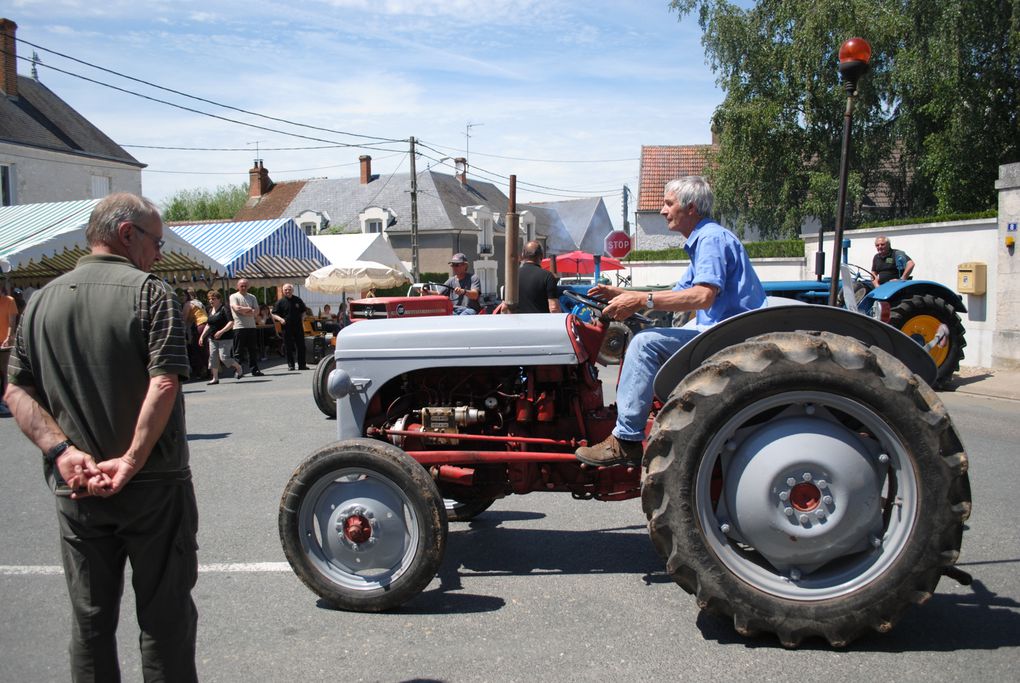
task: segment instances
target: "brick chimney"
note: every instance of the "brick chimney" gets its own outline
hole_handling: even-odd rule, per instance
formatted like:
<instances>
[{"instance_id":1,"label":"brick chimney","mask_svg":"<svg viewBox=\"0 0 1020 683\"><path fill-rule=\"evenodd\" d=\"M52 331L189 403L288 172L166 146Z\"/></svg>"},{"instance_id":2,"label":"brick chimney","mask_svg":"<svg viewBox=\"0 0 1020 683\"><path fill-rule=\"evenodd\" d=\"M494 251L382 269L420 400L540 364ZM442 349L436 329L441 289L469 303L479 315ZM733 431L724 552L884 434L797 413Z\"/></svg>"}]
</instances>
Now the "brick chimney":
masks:
<instances>
[{"instance_id":1,"label":"brick chimney","mask_svg":"<svg viewBox=\"0 0 1020 683\"><path fill-rule=\"evenodd\" d=\"M368 184L372 181L371 164L371 156L367 155L359 155L360 169L360 184Z\"/></svg>"},{"instance_id":2,"label":"brick chimney","mask_svg":"<svg viewBox=\"0 0 1020 683\"><path fill-rule=\"evenodd\" d=\"M462 157L458 157L454 159L455 167L455 176L461 184L466 184L467 168L468 166L466 158Z\"/></svg>"},{"instance_id":3,"label":"brick chimney","mask_svg":"<svg viewBox=\"0 0 1020 683\"><path fill-rule=\"evenodd\" d=\"M17 79L16 32L17 26L15 22L5 18L0 18L0 91L11 97L18 97Z\"/></svg>"},{"instance_id":4,"label":"brick chimney","mask_svg":"<svg viewBox=\"0 0 1020 683\"><path fill-rule=\"evenodd\" d=\"M268 171L264 167L261 159L256 159L253 166L249 171L249 198L260 198L270 190L273 184L269 177Z\"/></svg>"}]
</instances>

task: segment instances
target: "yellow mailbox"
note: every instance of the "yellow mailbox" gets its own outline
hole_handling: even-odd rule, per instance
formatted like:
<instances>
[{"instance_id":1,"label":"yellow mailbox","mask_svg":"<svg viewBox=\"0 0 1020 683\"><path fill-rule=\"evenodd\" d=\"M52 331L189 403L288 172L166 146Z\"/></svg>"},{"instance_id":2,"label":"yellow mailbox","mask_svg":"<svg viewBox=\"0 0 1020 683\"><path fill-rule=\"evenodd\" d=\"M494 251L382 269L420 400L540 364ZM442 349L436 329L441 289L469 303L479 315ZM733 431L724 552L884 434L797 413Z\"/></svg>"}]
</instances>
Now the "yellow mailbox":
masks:
<instances>
[{"instance_id":1,"label":"yellow mailbox","mask_svg":"<svg viewBox=\"0 0 1020 683\"><path fill-rule=\"evenodd\" d=\"M985 263L979 262L967 262L958 265L958 278L957 291L961 293L977 295L983 295L986 291L986 285L987 267Z\"/></svg>"}]
</instances>

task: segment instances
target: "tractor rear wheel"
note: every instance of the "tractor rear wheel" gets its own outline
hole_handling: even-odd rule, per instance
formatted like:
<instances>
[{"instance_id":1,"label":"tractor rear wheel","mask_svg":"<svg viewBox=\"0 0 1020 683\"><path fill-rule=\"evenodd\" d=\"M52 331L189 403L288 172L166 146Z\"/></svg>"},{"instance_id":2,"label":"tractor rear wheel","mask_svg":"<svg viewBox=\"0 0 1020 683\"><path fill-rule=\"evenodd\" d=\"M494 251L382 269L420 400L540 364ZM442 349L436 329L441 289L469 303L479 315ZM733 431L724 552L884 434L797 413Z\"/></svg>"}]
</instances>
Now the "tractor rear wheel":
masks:
<instances>
[{"instance_id":1,"label":"tractor rear wheel","mask_svg":"<svg viewBox=\"0 0 1020 683\"><path fill-rule=\"evenodd\" d=\"M911 603L923 603L933 594L944 567L954 564L960 551L963 524L971 509L967 457L945 409L933 390L888 353L836 334L795 332L763 335L717 353L681 382L658 415L646 450L642 501L653 543L667 561L667 572L709 612L730 617L739 634L775 633L785 647L796 647L804 638L821 637L841 647L871 629L885 633Z\"/></svg>"},{"instance_id":2,"label":"tractor rear wheel","mask_svg":"<svg viewBox=\"0 0 1020 683\"><path fill-rule=\"evenodd\" d=\"M923 346L933 341L942 325L947 328L948 333L944 344L933 344L929 351L937 367L936 387L943 386L959 368L964 355L963 349L966 345L964 327L953 306L940 297L926 294L913 296L897 303L891 308L889 324L897 328Z\"/></svg>"},{"instance_id":3,"label":"tractor rear wheel","mask_svg":"<svg viewBox=\"0 0 1020 683\"><path fill-rule=\"evenodd\" d=\"M351 439L326 446L308 457L293 474L284 491L279 511L279 530L284 552L295 573L311 590L337 609L375 613L401 605L421 592L436 575L444 553L448 527L443 500L427 470L398 448L384 442L365 439Z\"/></svg>"},{"instance_id":4,"label":"tractor rear wheel","mask_svg":"<svg viewBox=\"0 0 1020 683\"><path fill-rule=\"evenodd\" d=\"M329 394L328 387L329 376L336 367L336 361L334 355L330 354L318 361L312 379L312 388L314 401L321 412L329 418L335 419L337 415L336 400Z\"/></svg>"}]
</instances>

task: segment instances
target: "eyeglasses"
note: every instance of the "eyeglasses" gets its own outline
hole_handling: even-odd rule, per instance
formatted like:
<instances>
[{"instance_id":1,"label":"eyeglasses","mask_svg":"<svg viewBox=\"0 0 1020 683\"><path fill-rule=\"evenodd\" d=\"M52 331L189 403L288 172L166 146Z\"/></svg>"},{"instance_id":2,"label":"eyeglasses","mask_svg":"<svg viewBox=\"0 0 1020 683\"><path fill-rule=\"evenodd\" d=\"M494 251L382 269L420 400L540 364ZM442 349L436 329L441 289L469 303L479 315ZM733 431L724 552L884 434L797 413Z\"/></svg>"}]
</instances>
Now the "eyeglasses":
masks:
<instances>
[{"instance_id":1,"label":"eyeglasses","mask_svg":"<svg viewBox=\"0 0 1020 683\"><path fill-rule=\"evenodd\" d=\"M161 250L165 244L166 240L155 237L154 235L147 231L137 224L131 222L131 225L141 233L153 241L157 248L157 249Z\"/></svg>"}]
</instances>

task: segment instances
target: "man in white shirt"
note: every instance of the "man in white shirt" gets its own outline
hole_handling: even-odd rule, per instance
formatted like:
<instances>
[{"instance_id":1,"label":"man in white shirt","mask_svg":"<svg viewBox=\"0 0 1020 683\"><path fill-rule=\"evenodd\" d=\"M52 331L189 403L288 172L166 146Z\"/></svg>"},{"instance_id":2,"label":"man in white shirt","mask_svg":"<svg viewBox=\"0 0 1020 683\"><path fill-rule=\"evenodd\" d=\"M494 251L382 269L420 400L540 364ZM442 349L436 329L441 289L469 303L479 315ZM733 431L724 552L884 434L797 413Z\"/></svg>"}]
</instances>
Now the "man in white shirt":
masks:
<instances>
[{"instance_id":1,"label":"man in white shirt","mask_svg":"<svg viewBox=\"0 0 1020 683\"><path fill-rule=\"evenodd\" d=\"M238 291L230 295L229 301L234 323L235 341L235 349L239 362L241 353L247 353L252 376L264 376L258 366L257 330L255 316L258 310L258 303L254 295L248 293L249 281L243 278L238 281Z\"/></svg>"}]
</instances>

